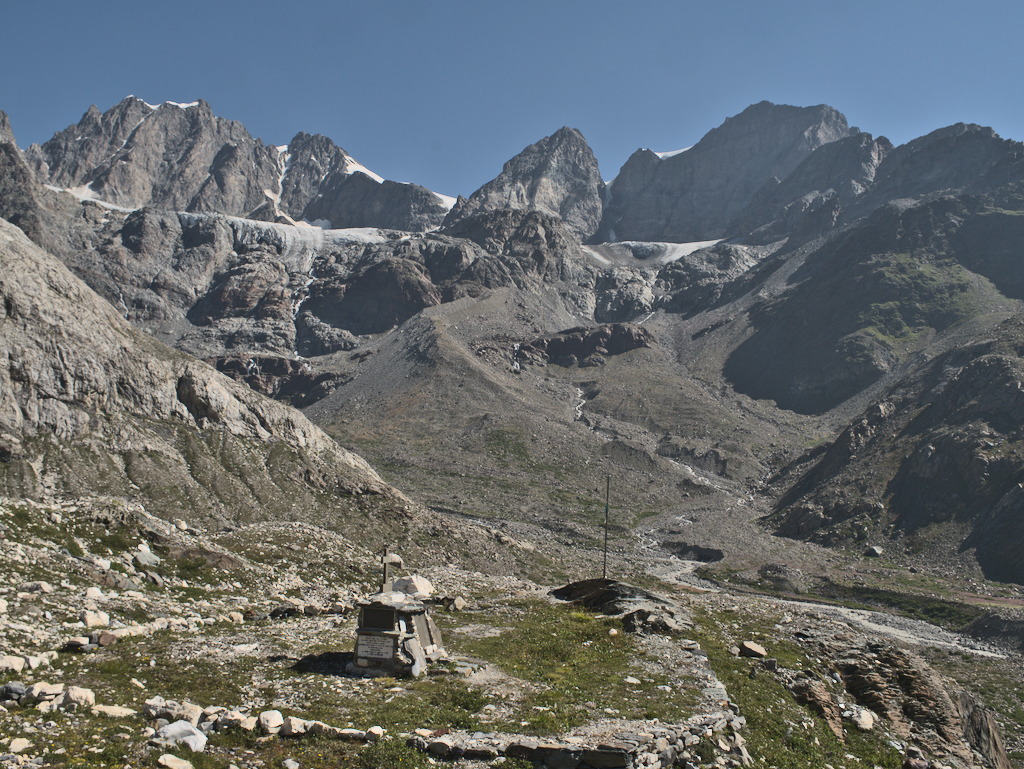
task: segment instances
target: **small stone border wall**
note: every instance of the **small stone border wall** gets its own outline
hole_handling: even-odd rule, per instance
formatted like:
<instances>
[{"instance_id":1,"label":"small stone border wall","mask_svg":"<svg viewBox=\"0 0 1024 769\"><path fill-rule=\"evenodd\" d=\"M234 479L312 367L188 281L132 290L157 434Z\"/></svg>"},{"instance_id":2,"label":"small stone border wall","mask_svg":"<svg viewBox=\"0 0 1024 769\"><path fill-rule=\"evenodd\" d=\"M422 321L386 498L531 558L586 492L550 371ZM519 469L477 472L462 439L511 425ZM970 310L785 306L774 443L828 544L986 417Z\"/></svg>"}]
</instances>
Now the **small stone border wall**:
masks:
<instances>
[{"instance_id":1,"label":"small stone border wall","mask_svg":"<svg viewBox=\"0 0 1024 769\"><path fill-rule=\"evenodd\" d=\"M589 742L577 737L549 741L517 735L496 735L492 737L455 733L433 737L421 730L408 740L410 745L440 758L490 760L501 755L529 760L537 767L548 769L657 769L701 762L694 752L701 742L708 742L716 754L724 754L726 765L745 766L750 764L751 759L740 731L747 723L743 717L728 711L694 716L680 725L652 725L644 730L623 732L601 741Z\"/></svg>"}]
</instances>

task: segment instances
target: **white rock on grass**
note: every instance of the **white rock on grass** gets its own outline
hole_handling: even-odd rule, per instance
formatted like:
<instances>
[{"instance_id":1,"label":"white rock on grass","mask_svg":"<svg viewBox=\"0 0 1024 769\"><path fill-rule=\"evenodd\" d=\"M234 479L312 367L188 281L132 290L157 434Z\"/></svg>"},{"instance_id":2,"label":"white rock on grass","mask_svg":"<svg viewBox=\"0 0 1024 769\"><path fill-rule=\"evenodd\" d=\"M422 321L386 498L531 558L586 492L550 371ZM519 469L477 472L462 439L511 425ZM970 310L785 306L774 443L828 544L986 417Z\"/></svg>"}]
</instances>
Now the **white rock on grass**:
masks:
<instances>
[{"instance_id":1,"label":"white rock on grass","mask_svg":"<svg viewBox=\"0 0 1024 769\"><path fill-rule=\"evenodd\" d=\"M873 729L876 723L877 718L873 711L858 706L854 706L849 710L844 712L843 716L852 722L856 727L862 731L869 731Z\"/></svg>"},{"instance_id":2,"label":"white rock on grass","mask_svg":"<svg viewBox=\"0 0 1024 769\"><path fill-rule=\"evenodd\" d=\"M36 581L22 584L19 589L23 592L36 593L50 594L54 592L54 588L50 583L43 581Z\"/></svg>"},{"instance_id":3,"label":"white rock on grass","mask_svg":"<svg viewBox=\"0 0 1024 769\"><path fill-rule=\"evenodd\" d=\"M0 656L0 672L13 672L18 673L22 672L25 666L25 662L24 658L11 655Z\"/></svg>"},{"instance_id":4,"label":"white rock on grass","mask_svg":"<svg viewBox=\"0 0 1024 769\"><path fill-rule=\"evenodd\" d=\"M85 598L91 600L104 600L104 595L101 589L97 587L89 587L85 593Z\"/></svg>"},{"instance_id":5,"label":"white rock on grass","mask_svg":"<svg viewBox=\"0 0 1024 769\"><path fill-rule=\"evenodd\" d=\"M101 705L92 706L91 712L96 715L104 715L116 718L124 718L136 715L137 711L126 707Z\"/></svg>"},{"instance_id":6,"label":"white rock on grass","mask_svg":"<svg viewBox=\"0 0 1024 769\"><path fill-rule=\"evenodd\" d=\"M169 709L171 712L171 717L177 720L183 720L188 722L194 726L198 726L203 717L204 709L200 706L187 701L184 701L173 706L169 702Z\"/></svg>"},{"instance_id":7,"label":"white rock on grass","mask_svg":"<svg viewBox=\"0 0 1024 769\"><path fill-rule=\"evenodd\" d=\"M11 753L18 754L23 752L32 746L32 744L27 738L12 738L9 744L9 749Z\"/></svg>"},{"instance_id":8,"label":"white rock on grass","mask_svg":"<svg viewBox=\"0 0 1024 769\"><path fill-rule=\"evenodd\" d=\"M156 738L163 742L174 745L184 745L194 752L204 752L207 742L207 736L188 721L179 720L160 728L156 734Z\"/></svg>"},{"instance_id":9,"label":"white rock on grass","mask_svg":"<svg viewBox=\"0 0 1024 769\"><path fill-rule=\"evenodd\" d=\"M258 718L259 727L265 734L275 734L279 732L284 722L284 718L280 711L274 710L261 712Z\"/></svg>"},{"instance_id":10,"label":"white rock on grass","mask_svg":"<svg viewBox=\"0 0 1024 769\"><path fill-rule=\"evenodd\" d=\"M305 734L308 730L312 722L304 719L289 716L284 719L279 733L284 736L297 736Z\"/></svg>"},{"instance_id":11,"label":"white rock on grass","mask_svg":"<svg viewBox=\"0 0 1024 769\"><path fill-rule=\"evenodd\" d=\"M29 686L25 694L22 698L22 704L26 706L53 700L62 694L65 686L61 683L52 684L40 681Z\"/></svg>"},{"instance_id":12,"label":"white rock on grass","mask_svg":"<svg viewBox=\"0 0 1024 769\"><path fill-rule=\"evenodd\" d=\"M224 729L241 726L247 718L244 714L238 711L229 711L218 713L216 720L216 728L220 729Z\"/></svg>"},{"instance_id":13,"label":"white rock on grass","mask_svg":"<svg viewBox=\"0 0 1024 769\"><path fill-rule=\"evenodd\" d=\"M4 599L0 599L0 613L7 613L8 609L8 602Z\"/></svg>"},{"instance_id":14,"label":"white rock on grass","mask_svg":"<svg viewBox=\"0 0 1024 769\"><path fill-rule=\"evenodd\" d=\"M171 754L164 754L157 759L159 765L168 769L195 769L192 763Z\"/></svg>"},{"instance_id":15,"label":"white rock on grass","mask_svg":"<svg viewBox=\"0 0 1024 769\"><path fill-rule=\"evenodd\" d=\"M78 708L91 707L95 705L95 694L92 690L75 686L69 686L64 691L54 702L55 707L72 708Z\"/></svg>"},{"instance_id":16,"label":"white rock on grass","mask_svg":"<svg viewBox=\"0 0 1024 769\"><path fill-rule=\"evenodd\" d=\"M763 646L752 641L745 641L740 644L739 656L745 657L762 658L767 657L767 652Z\"/></svg>"},{"instance_id":17,"label":"white rock on grass","mask_svg":"<svg viewBox=\"0 0 1024 769\"><path fill-rule=\"evenodd\" d=\"M104 627L108 626L110 622L110 617L106 612L90 610L84 610L79 614L79 619L87 628Z\"/></svg>"}]
</instances>

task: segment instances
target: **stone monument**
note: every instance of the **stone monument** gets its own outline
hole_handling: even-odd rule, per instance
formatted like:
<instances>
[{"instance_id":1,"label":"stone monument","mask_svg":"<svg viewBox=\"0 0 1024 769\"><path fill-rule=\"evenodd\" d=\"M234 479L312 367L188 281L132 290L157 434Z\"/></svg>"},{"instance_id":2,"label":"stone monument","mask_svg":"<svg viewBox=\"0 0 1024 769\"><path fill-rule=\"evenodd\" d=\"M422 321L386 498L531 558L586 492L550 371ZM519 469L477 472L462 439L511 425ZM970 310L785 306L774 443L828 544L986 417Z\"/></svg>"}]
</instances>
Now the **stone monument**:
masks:
<instances>
[{"instance_id":1,"label":"stone monument","mask_svg":"<svg viewBox=\"0 0 1024 769\"><path fill-rule=\"evenodd\" d=\"M386 552L382 559L384 574L381 591L358 603L359 610L353 659L347 669L350 674L365 676L417 677L425 674L428 664L446 658L440 634L425 605L421 600L433 592L429 582L420 577L404 577L393 582L389 581L390 566L402 567L401 557Z\"/></svg>"}]
</instances>

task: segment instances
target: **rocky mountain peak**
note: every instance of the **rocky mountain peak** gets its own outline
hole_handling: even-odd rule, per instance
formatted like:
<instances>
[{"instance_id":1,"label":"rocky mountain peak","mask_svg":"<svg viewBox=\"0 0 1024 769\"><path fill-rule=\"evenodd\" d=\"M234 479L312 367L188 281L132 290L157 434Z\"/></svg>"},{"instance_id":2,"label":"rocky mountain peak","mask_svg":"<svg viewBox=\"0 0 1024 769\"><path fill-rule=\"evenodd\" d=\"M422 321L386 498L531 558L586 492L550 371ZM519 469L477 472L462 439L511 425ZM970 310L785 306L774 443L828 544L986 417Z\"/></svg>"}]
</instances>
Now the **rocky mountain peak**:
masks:
<instances>
[{"instance_id":1,"label":"rocky mountain peak","mask_svg":"<svg viewBox=\"0 0 1024 769\"><path fill-rule=\"evenodd\" d=\"M15 143L14 135L7 114L0 110L0 143Z\"/></svg>"},{"instance_id":2,"label":"rocky mountain peak","mask_svg":"<svg viewBox=\"0 0 1024 769\"><path fill-rule=\"evenodd\" d=\"M501 209L534 209L560 217L571 231L584 240L594 234L600 221L602 207L601 196L603 188L597 161L582 134L575 128L563 127L551 135L529 146L506 163L498 177L484 185L453 210L446 222L451 224L479 212Z\"/></svg>"},{"instance_id":3,"label":"rocky mountain peak","mask_svg":"<svg viewBox=\"0 0 1024 769\"><path fill-rule=\"evenodd\" d=\"M939 129L894 149L879 166L874 191L865 201L874 207L885 200L929 194L945 190L970 189L978 191L1022 178L1024 171L1024 146L1019 142L1004 140L991 128L973 124L959 123Z\"/></svg>"},{"instance_id":4,"label":"rocky mountain peak","mask_svg":"<svg viewBox=\"0 0 1024 769\"><path fill-rule=\"evenodd\" d=\"M279 162L276 151L253 138L240 123L214 116L208 103L201 100L186 105L167 101L155 107L132 95L102 114L92 106L78 122L29 152L38 175L54 185L69 188L86 187L82 194L97 197L131 209L146 205L175 210L214 211L242 216L260 205L278 188Z\"/></svg>"},{"instance_id":5,"label":"rocky mountain peak","mask_svg":"<svg viewBox=\"0 0 1024 769\"><path fill-rule=\"evenodd\" d=\"M306 206L319 194L326 179L333 174L345 175L352 161L350 156L330 139L322 135L300 132L290 141L285 150L285 172L283 176L280 203L280 209L297 219L303 218Z\"/></svg>"},{"instance_id":6,"label":"rocky mountain peak","mask_svg":"<svg viewBox=\"0 0 1024 769\"><path fill-rule=\"evenodd\" d=\"M419 231L438 226L450 209L450 202L418 185L387 183L326 137L301 133L282 151L251 136L241 123L216 116L204 99L189 103L165 102L155 106L131 95L104 113L93 105L78 122L28 151L28 160L39 179L74 191L81 196L101 199L128 208L147 206L168 210L218 213L270 221L324 220L334 227L383 227Z\"/></svg>"},{"instance_id":7,"label":"rocky mountain peak","mask_svg":"<svg viewBox=\"0 0 1024 769\"><path fill-rule=\"evenodd\" d=\"M749 204L757 192L773 179L783 179L817 148L849 135L850 129L844 116L829 106L797 107L761 102L751 106L714 129L688 150L662 157L648 150L632 154L613 183L599 233L599 239L685 242L700 241L723 237L735 217Z\"/></svg>"}]
</instances>

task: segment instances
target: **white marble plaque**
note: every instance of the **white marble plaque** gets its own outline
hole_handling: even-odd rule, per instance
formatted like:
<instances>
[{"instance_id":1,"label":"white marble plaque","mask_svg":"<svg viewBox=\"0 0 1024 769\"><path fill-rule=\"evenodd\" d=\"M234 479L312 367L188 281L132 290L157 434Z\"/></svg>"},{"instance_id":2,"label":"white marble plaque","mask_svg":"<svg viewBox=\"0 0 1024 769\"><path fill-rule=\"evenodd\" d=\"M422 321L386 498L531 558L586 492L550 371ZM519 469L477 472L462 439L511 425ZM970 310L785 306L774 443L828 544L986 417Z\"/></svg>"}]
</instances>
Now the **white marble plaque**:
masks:
<instances>
[{"instance_id":1,"label":"white marble plaque","mask_svg":"<svg viewBox=\"0 0 1024 769\"><path fill-rule=\"evenodd\" d=\"M394 639L386 636L368 635L361 635L358 637L356 657L360 658L383 659L392 659L394 656L395 646Z\"/></svg>"}]
</instances>

